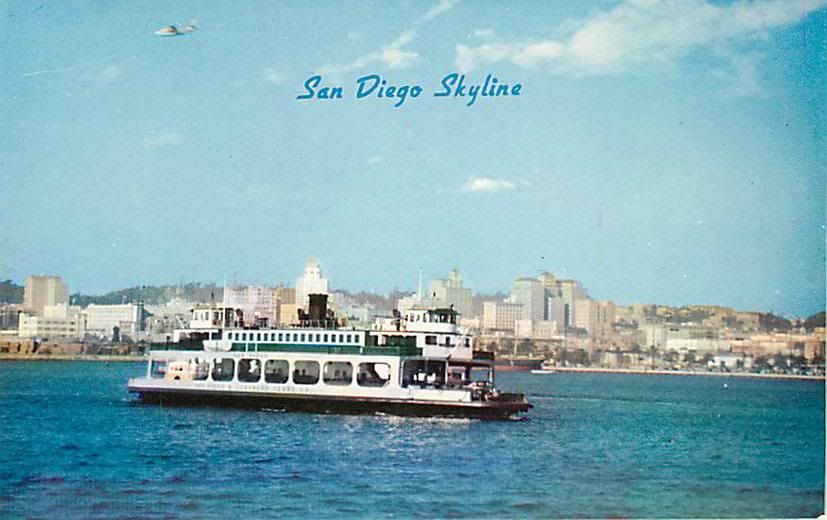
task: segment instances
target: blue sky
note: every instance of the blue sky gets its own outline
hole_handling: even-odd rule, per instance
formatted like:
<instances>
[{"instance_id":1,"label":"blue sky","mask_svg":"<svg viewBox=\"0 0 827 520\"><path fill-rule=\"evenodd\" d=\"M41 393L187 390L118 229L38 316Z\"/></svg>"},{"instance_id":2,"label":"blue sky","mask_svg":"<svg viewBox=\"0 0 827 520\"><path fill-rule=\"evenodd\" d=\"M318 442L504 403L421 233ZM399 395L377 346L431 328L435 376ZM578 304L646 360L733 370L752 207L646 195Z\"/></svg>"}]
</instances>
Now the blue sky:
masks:
<instances>
[{"instance_id":1,"label":"blue sky","mask_svg":"<svg viewBox=\"0 0 827 520\"><path fill-rule=\"evenodd\" d=\"M420 267L430 279L457 267L475 291L507 290L514 278L546 271L581 280L593 297L625 303L718 304L799 316L825 309L826 13L825 1L706 2L638 0L622 2L333 2L305 3L131 2L44 2L5 2L0 10L0 277L21 280L31 273L61 274L73 290L95 293L137 284L175 283L182 279L221 283L224 273L250 283L293 282L307 256L318 256L334 287L385 291L393 287L414 288ZM469 83L480 83L488 73L523 86L520 97L478 99L470 108L460 99L431 97L443 75L464 72ZM420 84L426 93L396 109L388 99L353 99L355 79L373 72L395 84ZM342 100L296 101L305 80L315 74L345 90ZM153 33L165 24L197 21L198 30L189 36L162 38Z\"/></svg>"}]
</instances>

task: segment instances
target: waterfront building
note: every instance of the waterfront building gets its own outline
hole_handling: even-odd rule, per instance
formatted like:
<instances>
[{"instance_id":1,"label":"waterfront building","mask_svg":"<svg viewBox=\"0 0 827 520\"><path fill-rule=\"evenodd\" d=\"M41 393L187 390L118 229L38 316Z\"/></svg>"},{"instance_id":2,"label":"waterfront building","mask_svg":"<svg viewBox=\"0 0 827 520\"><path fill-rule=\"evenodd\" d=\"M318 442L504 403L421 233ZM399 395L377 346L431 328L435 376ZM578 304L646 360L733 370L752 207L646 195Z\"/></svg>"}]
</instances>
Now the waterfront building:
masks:
<instances>
[{"instance_id":1,"label":"waterfront building","mask_svg":"<svg viewBox=\"0 0 827 520\"><path fill-rule=\"evenodd\" d=\"M654 347L659 350L674 351L690 351L696 353L709 353L730 351L732 347L729 340L721 337L720 332L717 328L697 325L685 325L670 323L649 322L639 326L646 334L646 349Z\"/></svg>"},{"instance_id":2,"label":"waterfront building","mask_svg":"<svg viewBox=\"0 0 827 520\"><path fill-rule=\"evenodd\" d=\"M452 269L447 278L434 280L430 286L430 293L433 299L433 306L436 308L447 308L452 306L461 316L470 317L471 311L472 292L470 288L465 288L461 277L457 269Z\"/></svg>"},{"instance_id":3,"label":"waterfront building","mask_svg":"<svg viewBox=\"0 0 827 520\"><path fill-rule=\"evenodd\" d=\"M19 317L18 336L22 338L33 338L44 339L63 338L82 339L86 333L85 318L79 307L69 305L65 304L44 307L44 315L40 316L22 312Z\"/></svg>"},{"instance_id":4,"label":"waterfront building","mask_svg":"<svg viewBox=\"0 0 827 520\"><path fill-rule=\"evenodd\" d=\"M135 303L110 305L89 304L84 311L86 318L86 332L92 334L103 337L114 337L118 335L128 335L134 337L145 331L145 326L147 315L143 303Z\"/></svg>"},{"instance_id":5,"label":"waterfront building","mask_svg":"<svg viewBox=\"0 0 827 520\"><path fill-rule=\"evenodd\" d=\"M60 277L56 276L34 275L28 277L25 283L24 292L24 308L30 313L38 316L42 315L44 306L65 303L69 303L69 295L67 286Z\"/></svg>"},{"instance_id":6,"label":"waterfront building","mask_svg":"<svg viewBox=\"0 0 827 520\"><path fill-rule=\"evenodd\" d=\"M542 339L554 339L558 337L557 323L553 321L543 320L536 321L532 320L521 319L515 321L514 333L515 337L521 338Z\"/></svg>"},{"instance_id":7,"label":"waterfront building","mask_svg":"<svg viewBox=\"0 0 827 520\"><path fill-rule=\"evenodd\" d=\"M295 302L298 307L308 311L309 305L309 294L329 294L328 287L328 280L322 276L319 261L315 258L308 258L305 264L303 275L296 279L295 294Z\"/></svg>"},{"instance_id":8,"label":"waterfront building","mask_svg":"<svg viewBox=\"0 0 827 520\"><path fill-rule=\"evenodd\" d=\"M523 305L519 303L509 302L484 302L483 307L483 328L487 330L506 330L510 332L514 331L515 322L521 318L523 313Z\"/></svg>"}]
</instances>

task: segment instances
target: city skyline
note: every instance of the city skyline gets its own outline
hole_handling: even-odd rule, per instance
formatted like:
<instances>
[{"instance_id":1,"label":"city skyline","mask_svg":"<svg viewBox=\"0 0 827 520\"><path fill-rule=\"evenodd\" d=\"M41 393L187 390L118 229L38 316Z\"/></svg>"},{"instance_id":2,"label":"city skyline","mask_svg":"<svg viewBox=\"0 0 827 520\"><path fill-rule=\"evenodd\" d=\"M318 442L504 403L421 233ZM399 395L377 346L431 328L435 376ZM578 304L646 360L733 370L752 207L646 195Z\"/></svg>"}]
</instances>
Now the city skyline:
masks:
<instances>
[{"instance_id":1,"label":"city skyline","mask_svg":"<svg viewBox=\"0 0 827 520\"><path fill-rule=\"evenodd\" d=\"M398 303L399 308L419 299L419 289L424 292L423 301L446 299L446 287L456 287L459 293L451 293L450 299L458 298L457 294L468 291L468 298L489 298L479 302L513 302L516 290L519 294L518 284L527 280L539 283L542 288L548 279L570 284L574 293L562 295L569 298L582 299L624 307L641 305L675 309L699 307L719 307L745 313L761 313L780 316L790 319L803 319L826 311L821 309L809 314L784 314L773 309L741 308L720 303L694 302L679 304L651 301L618 301L610 296L595 296L586 284L576 277L557 276L549 271L543 271L534 276L517 275L508 286L489 291L480 291L469 285L461 270L453 267L446 276L427 276L423 272L415 287L395 286L389 290L379 291L365 288L336 286L325 274L316 284L322 294L370 294L382 297L393 298L395 293L402 298ZM22 288L30 283L33 278L57 278L68 290L66 298L68 302L75 297L94 298L121 291L139 288L176 287L183 288L194 284L207 288L214 287L218 290L226 289L233 291L262 288L296 290L302 278L307 276L310 268L311 278L319 276L320 269L326 273L317 257L307 257L303 275L291 280L270 280L254 282L225 277L222 281L181 280L174 282L155 284L134 284L99 293L88 293L72 289L71 285L58 274L32 273L18 285ZM211 298L220 299L222 294L212 294ZM543 304L543 312L550 312ZM0 279L1 282L16 282ZM549 319L545 316L538 319ZM202 301L197 299L192 302Z\"/></svg>"},{"instance_id":2,"label":"city skyline","mask_svg":"<svg viewBox=\"0 0 827 520\"><path fill-rule=\"evenodd\" d=\"M318 255L334 287L382 292L415 288L420 268L433 279L456 267L476 293L506 291L514 278L547 272L580 280L594 299L671 305L710 304L796 316L808 316L825 308L825 69L825 1L713 2L511 3L508 8L444 0L432 3L352 4L344 10L261 3L238 6L182 3L169 7L125 3L85 10L46 1L41 9L22 2L4 4L0 18L4 79L0 88L0 112L7 124L0 128L0 278L21 281L34 272L61 274L75 292L98 294L123 287L193 280L221 284L225 273L255 284L293 280L307 256ZM422 96L398 108L379 99L297 102L305 78L317 73L350 89L357 77L376 72L396 84L421 84L431 90L449 72L463 72L475 84L491 73L506 83L524 85L520 97L479 100L472 106ZM153 34L160 26L197 19L197 32L166 40Z\"/></svg>"}]
</instances>

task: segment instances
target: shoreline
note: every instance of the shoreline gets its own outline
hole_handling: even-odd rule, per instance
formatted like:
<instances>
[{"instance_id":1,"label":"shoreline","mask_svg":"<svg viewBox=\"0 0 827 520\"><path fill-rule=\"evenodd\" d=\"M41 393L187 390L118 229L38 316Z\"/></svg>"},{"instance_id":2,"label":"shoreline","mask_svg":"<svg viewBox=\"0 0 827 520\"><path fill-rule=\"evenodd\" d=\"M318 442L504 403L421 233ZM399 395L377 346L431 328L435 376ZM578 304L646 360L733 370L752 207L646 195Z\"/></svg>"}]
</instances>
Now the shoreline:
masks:
<instances>
[{"instance_id":1,"label":"shoreline","mask_svg":"<svg viewBox=\"0 0 827 520\"><path fill-rule=\"evenodd\" d=\"M768 374L736 372L680 371L674 370L615 368L585 367L553 367L554 373L584 373L642 375L658 375L708 377L728 377L818 381L825 382L825 375L779 374L772 373ZM147 358L145 355L73 354L62 354L32 355L0 353L0 362L7 361L85 361L108 362L145 362Z\"/></svg>"},{"instance_id":2,"label":"shoreline","mask_svg":"<svg viewBox=\"0 0 827 520\"><path fill-rule=\"evenodd\" d=\"M825 375L780 374L771 373L771 374L736 372L681 371L673 370L616 368L582 367L553 367L554 372L577 373L633 374L634 375L659 375L692 376L699 377L703 376L716 377L731 377L773 379L802 380L825 382Z\"/></svg>"},{"instance_id":3,"label":"shoreline","mask_svg":"<svg viewBox=\"0 0 827 520\"><path fill-rule=\"evenodd\" d=\"M119 355L101 354L97 355L89 354L52 354L40 355L10 354L2 353L0 356L0 362L5 361L84 361L127 362L146 362L146 357L142 355Z\"/></svg>"}]
</instances>

